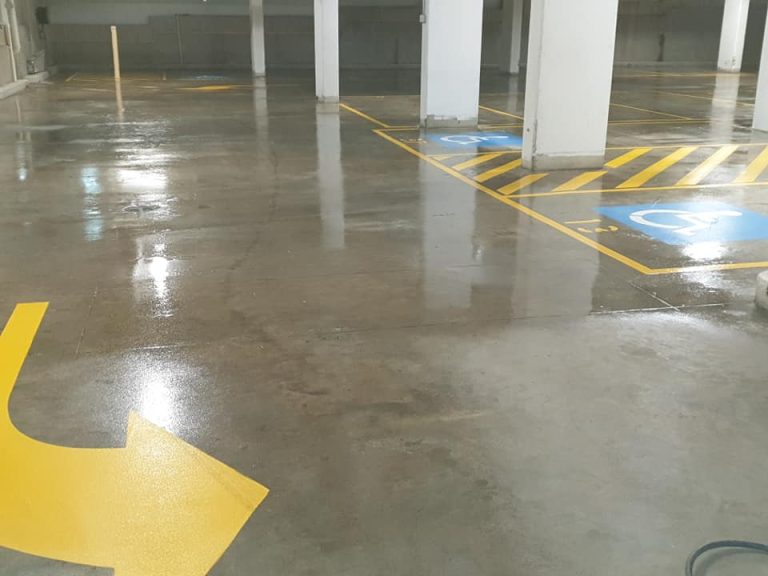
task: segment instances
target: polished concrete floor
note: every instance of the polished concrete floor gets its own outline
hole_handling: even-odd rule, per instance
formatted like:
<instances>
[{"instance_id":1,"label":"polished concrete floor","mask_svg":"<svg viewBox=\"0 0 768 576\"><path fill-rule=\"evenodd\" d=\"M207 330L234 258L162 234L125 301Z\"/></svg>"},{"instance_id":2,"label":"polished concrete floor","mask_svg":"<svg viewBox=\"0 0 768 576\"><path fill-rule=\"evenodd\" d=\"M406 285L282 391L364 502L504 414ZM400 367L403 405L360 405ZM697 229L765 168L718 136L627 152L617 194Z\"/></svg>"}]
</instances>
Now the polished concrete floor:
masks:
<instances>
[{"instance_id":1,"label":"polished concrete floor","mask_svg":"<svg viewBox=\"0 0 768 576\"><path fill-rule=\"evenodd\" d=\"M640 147L651 148L639 171L681 146L695 148L646 189L616 190L637 171L605 176L592 193L541 196L580 173L549 175L514 200L478 188L474 173L454 169L459 159L412 127L418 117L417 76L372 74L345 77L343 109L315 104L310 76L277 73L256 87L241 77L132 74L122 81L120 102L111 79L93 74L64 75L0 103L0 312L4 322L17 302L49 301L50 309L10 401L11 417L23 433L51 444L82 448L122 447L131 410L272 489L211 575L655 576L680 574L688 552L710 539L737 538L765 540L768 533L768 318L753 308L754 280L768 256L768 241L758 239L673 245L609 222L579 231L599 207L713 201L768 215L768 182L733 183L756 159L768 137L749 130L756 77L629 69L616 71L609 141L613 156ZM494 74L483 79L481 123L519 134L523 85ZM111 572L0 550L2 576L76 576ZM708 574L768 574L768 561L739 554L709 563ZM739 144L707 176L707 187L677 183L722 146Z\"/></svg>"}]
</instances>

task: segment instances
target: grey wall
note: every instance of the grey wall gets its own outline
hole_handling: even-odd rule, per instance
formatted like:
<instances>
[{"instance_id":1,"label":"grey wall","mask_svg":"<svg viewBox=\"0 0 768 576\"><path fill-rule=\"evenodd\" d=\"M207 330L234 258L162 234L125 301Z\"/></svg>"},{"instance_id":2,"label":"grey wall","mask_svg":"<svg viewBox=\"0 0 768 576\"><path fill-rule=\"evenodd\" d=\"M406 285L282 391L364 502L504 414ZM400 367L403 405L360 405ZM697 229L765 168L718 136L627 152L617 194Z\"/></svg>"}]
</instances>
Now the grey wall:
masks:
<instances>
[{"instance_id":1,"label":"grey wall","mask_svg":"<svg viewBox=\"0 0 768 576\"><path fill-rule=\"evenodd\" d=\"M214 68L245 69L249 67L249 35L247 3L240 0L224 0L215 4L177 0L170 2L110 2L106 0L48 0L53 24L49 28L49 45L58 63L66 69L106 69L111 65L107 24L115 21L120 25L122 58L126 69ZM655 64L712 66L716 62L724 0L621 0L617 33L616 62L620 64ZM419 0L342 0L340 23L341 66L349 68L401 68L418 67L420 60ZM313 64L313 26L310 0L267 0L266 4L267 66L274 68L311 68ZM766 12L766 0L753 0L745 52L745 69L757 69ZM494 66L497 62L501 14L501 0L486 0L483 66ZM179 52L179 35L183 46L183 64ZM575 23L588 29L588 23Z\"/></svg>"},{"instance_id":2,"label":"grey wall","mask_svg":"<svg viewBox=\"0 0 768 576\"><path fill-rule=\"evenodd\" d=\"M34 0L16 0L15 4L19 35L18 40L19 51L16 55L17 69L20 79L25 78L27 68L26 63L28 58L32 57L44 47L44 41L39 32L36 22L34 13L35 5ZM10 54L10 49L4 45L4 41L0 40L0 87L12 82ZM0 24L9 25L1 21Z\"/></svg>"}]
</instances>

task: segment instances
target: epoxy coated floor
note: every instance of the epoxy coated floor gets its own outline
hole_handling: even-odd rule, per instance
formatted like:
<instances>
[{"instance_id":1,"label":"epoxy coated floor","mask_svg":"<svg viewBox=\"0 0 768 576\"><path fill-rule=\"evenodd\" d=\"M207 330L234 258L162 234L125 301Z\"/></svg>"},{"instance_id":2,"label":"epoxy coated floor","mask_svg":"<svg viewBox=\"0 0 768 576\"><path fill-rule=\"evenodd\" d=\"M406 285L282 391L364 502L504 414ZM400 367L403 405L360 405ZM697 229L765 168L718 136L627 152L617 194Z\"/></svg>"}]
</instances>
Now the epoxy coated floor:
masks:
<instances>
[{"instance_id":1,"label":"epoxy coated floor","mask_svg":"<svg viewBox=\"0 0 768 576\"><path fill-rule=\"evenodd\" d=\"M753 306L755 277L768 257L766 238L734 239L739 226L724 229L722 237L676 244L603 209L721 202L716 211L768 216L768 174L758 170L768 137L749 130L756 77L695 72L616 71L608 161L643 147L644 154L585 183L581 172L552 174L505 189L532 174L512 167L479 183L483 173L516 160L514 149L454 148L417 130L418 104L413 75L347 75L342 108L315 104L309 76L276 73L257 85L242 77L127 74L118 101L113 80L92 73L61 77L0 102L0 306L3 323L18 302L51 302L11 398L10 417L23 434L51 445L78 449L123 447L131 411L272 490L212 569L211 575L424 576L678 575L690 550L711 539L765 539L768 532L768 337L767 318ZM486 130L520 134L524 87L495 73L483 79L481 122ZM110 573L110 569L68 564L0 548L2 576L73 576ZM714 558L708 575L768 574L765 558L740 555ZM499 151L485 166L460 164ZM662 233L682 229L662 218Z\"/></svg>"}]
</instances>

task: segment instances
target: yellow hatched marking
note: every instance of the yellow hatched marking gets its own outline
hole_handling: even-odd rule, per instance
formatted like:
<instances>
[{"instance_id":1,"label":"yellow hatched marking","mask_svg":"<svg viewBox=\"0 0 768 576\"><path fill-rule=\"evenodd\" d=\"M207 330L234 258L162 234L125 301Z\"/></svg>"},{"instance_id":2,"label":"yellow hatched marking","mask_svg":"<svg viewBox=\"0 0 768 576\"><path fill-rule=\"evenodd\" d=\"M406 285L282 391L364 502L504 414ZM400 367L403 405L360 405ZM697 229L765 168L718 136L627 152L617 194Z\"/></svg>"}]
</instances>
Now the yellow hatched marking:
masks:
<instances>
[{"instance_id":1,"label":"yellow hatched marking","mask_svg":"<svg viewBox=\"0 0 768 576\"><path fill-rule=\"evenodd\" d=\"M675 164L683 159L696 150L699 146L690 146L680 148L627 180L618 186L619 189L641 187L649 181Z\"/></svg>"},{"instance_id":2,"label":"yellow hatched marking","mask_svg":"<svg viewBox=\"0 0 768 576\"><path fill-rule=\"evenodd\" d=\"M609 168L617 168L622 166L646 154L653 149L650 147L638 147L606 163L605 166Z\"/></svg>"},{"instance_id":3,"label":"yellow hatched marking","mask_svg":"<svg viewBox=\"0 0 768 576\"><path fill-rule=\"evenodd\" d=\"M495 177L516 169L522 165L522 159L517 159L485 172L475 177L475 181L482 183L487 181Z\"/></svg>"},{"instance_id":4,"label":"yellow hatched marking","mask_svg":"<svg viewBox=\"0 0 768 576\"><path fill-rule=\"evenodd\" d=\"M545 177L548 176L548 173L541 173L537 174L531 174L523 177L518 180L504 186L498 189L498 192L504 195L510 195L523 189L531 185Z\"/></svg>"},{"instance_id":5,"label":"yellow hatched marking","mask_svg":"<svg viewBox=\"0 0 768 576\"><path fill-rule=\"evenodd\" d=\"M750 183L755 182L762 173L768 166L768 147L765 147L763 151L754 159L743 173L733 181L737 184Z\"/></svg>"},{"instance_id":6,"label":"yellow hatched marking","mask_svg":"<svg viewBox=\"0 0 768 576\"><path fill-rule=\"evenodd\" d=\"M454 169L460 171L479 165L492 160L501 156L505 154L505 152L496 152L481 155L471 159L458 164L452 167Z\"/></svg>"},{"instance_id":7,"label":"yellow hatched marking","mask_svg":"<svg viewBox=\"0 0 768 576\"><path fill-rule=\"evenodd\" d=\"M729 158L740 147L737 145L731 145L720 148L707 159L683 178L677 182L677 185L684 186L699 184L703 180L723 162Z\"/></svg>"},{"instance_id":8,"label":"yellow hatched marking","mask_svg":"<svg viewBox=\"0 0 768 576\"><path fill-rule=\"evenodd\" d=\"M582 187L605 175L608 171L592 171L590 172L586 172L575 177L556 188L552 191L557 192L577 190Z\"/></svg>"}]
</instances>

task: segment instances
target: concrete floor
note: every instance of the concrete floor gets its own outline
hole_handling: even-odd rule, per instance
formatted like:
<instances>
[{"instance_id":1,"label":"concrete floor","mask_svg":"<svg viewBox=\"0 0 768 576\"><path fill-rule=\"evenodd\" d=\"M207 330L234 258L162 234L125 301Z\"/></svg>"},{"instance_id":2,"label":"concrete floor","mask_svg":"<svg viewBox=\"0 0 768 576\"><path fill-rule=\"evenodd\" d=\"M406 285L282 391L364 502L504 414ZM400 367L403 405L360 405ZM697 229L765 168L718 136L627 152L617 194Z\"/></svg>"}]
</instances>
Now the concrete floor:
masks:
<instances>
[{"instance_id":1,"label":"concrete floor","mask_svg":"<svg viewBox=\"0 0 768 576\"><path fill-rule=\"evenodd\" d=\"M725 243L716 254L697 254L624 230L600 242L652 267L697 268L683 273L646 275L459 180L371 131L381 125L408 126L418 118L413 75L347 76L344 102L380 123L314 104L310 77L275 74L255 89L240 78L129 75L122 84L123 113L117 109L114 84L107 78L85 74L57 79L0 102L0 309L5 319L17 302L49 301L52 305L10 402L12 419L25 434L52 444L74 447L122 447L131 410L272 489L211 575L627 576L678 575L690 550L713 538L765 539L768 532L768 335L765 317L752 306L757 268L717 270L706 265L766 260L767 241ZM755 76L617 71L609 146L620 147L768 142L748 129ZM535 197L520 201L556 221L593 215L594 206L716 199L768 215L768 185ZM2 576L110 574L110 570L68 565L0 549ZM524 106L517 81L490 74L484 81L483 106L518 116ZM739 554L710 563L708 574L768 574L765 558ZM754 158L749 151L712 174L728 182ZM416 132L397 138L425 154L439 154ZM481 122L514 125L514 117L482 110ZM673 183L702 160L693 156L674 167Z\"/></svg>"}]
</instances>

